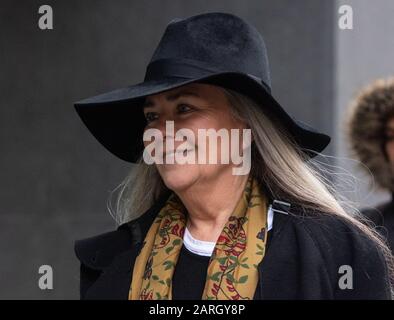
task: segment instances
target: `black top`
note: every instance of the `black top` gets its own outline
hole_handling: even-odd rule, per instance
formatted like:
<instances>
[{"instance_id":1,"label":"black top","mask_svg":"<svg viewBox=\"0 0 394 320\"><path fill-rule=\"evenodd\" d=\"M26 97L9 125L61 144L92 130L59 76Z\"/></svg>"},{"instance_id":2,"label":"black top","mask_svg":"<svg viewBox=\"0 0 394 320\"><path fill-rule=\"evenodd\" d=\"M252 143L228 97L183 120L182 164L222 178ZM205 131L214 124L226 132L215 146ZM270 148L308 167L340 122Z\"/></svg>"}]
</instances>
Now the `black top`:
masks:
<instances>
[{"instance_id":1,"label":"black top","mask_svg":"<svg viewBox=\"0 0 394 320\"><path fill-rule=\"evenodd\" d=\"M200 300L204 289L208 266L210 258L209 256L204 256L196 254L188 250L185 245L182 245L181 251L176 264L172 281L172 295L174 300Z\"/></svg>"},{"instance_id":2,"label":"black top","mask_svg":"<svg viewBox=\"0 0 394 320\"><path fill-rule=\"evenodd\" d=\"M380 249L351 224L341 218L323 213L313 215L292 206L288 215L275 213L271 235L263 261L258 265L259 279L254 299L391 299L387 266ZM127 299L132 278L133 267L146 233L164 202L158 203L137 219L123 225L114 231L75 242L75 252L81 263L80 293L82 299ZM199 274L193 279L185 276L185 269L190 271L190 264L184 268L179 267L175 276L175 298L189 295L201 300L202 287L206 279L201 281L205 266L201 264ZM350 266L352 270L352 288L340 286L340 280L343 275L340 270L341 266ZM185 281L195 281L199 287L193 292L184 290Z\"/></svg>"},{"instance_id":3,"label":"black top","mask_svg":"<svg viewBox=\"0 0 394 320\"><path fill-rule=\"evenodd\" d=\"M207 271L210 257L196 254L187 249L184 244L181 249L175 269L172 281L172 294L173 300L200 300L202 296L206 280ZM267 247L271 232L268 232Z\"/></svg>"}]
</instances>

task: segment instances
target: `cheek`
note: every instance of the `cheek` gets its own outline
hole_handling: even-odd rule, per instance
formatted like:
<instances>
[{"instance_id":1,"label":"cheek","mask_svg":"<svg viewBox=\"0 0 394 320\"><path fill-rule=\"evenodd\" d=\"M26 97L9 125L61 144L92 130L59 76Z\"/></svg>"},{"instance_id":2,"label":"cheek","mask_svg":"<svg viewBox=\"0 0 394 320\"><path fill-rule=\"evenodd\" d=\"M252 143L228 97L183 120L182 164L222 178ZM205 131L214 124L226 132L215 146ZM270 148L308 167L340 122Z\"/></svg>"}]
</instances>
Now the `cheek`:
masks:
<instances>
[{"instance_id":1,"label":"cheek","mask_svg":"<svg viewBox=\"0 0 394 320\"><path fill-rule=\"evenodd\" d=\"M191 130L197 134L199 128L200 129L216 128L217 124L217 120L213 118L206 115L200 114L186 119L178 120L176 123L176 128L174 129L179 129L186 128Z\"/></svg>"}]
</instances>

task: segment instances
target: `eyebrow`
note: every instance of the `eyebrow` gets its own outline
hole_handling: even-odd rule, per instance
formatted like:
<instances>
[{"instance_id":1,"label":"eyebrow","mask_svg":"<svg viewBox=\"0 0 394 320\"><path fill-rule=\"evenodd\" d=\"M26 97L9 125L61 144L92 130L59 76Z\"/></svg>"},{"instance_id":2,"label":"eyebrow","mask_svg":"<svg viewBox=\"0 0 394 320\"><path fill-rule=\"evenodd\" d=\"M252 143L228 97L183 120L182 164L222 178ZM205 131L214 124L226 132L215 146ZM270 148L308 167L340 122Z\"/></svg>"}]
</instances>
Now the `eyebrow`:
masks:
<instances>
[{"instance_id":1,"label":"eyebrow","mask_svg":"<svg viewBox=\"0 0 394 320\"><path fill-rule=\"evenodd\" d=\"M166 96L166 100L169 101L173 101L178 99L181 97L186 96L190 96L194 97L201 98L201 96L194 92L190 91L182 91L172 94ZM153 107L154 105L155 104L151 101L148 101L148 99L145 99L145 101L142 106L144 108Z\"/></svg>"}]
</instances>

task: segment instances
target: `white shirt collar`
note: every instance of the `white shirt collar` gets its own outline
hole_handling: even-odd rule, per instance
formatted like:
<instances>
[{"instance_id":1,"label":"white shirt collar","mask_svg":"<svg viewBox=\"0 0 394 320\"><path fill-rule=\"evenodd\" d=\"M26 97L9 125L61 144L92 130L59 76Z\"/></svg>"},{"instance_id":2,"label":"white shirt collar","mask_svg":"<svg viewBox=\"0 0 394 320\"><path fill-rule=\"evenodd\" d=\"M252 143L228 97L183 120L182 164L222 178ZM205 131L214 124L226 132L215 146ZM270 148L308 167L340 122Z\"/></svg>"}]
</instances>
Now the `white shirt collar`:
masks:
<instances>
[{"instance_id":1,"label":"white shirt collar","mask_svg":"<svg viewBox=\"0 0 394 320\"><path fill-rule=\"evenodd\" d=\"M193 253L203 256L211 256L213 251L216 244L216 242L204 241L196 239L192 236L187 227L185 229L183 240L183 244L187 249ZM274 214L270 204L268 211L267 221L268 227L268 231L272 229L273 219L273 212Z\"/></svg>"}]
</instances>

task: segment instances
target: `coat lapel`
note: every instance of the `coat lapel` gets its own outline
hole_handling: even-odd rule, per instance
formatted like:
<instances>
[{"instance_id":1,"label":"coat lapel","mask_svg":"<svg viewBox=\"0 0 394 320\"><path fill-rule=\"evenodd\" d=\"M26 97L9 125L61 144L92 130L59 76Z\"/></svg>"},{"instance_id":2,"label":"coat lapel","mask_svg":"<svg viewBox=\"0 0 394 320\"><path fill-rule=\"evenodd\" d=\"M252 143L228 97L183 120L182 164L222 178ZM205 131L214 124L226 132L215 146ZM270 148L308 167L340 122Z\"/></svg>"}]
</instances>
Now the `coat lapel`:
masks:
<instances>
[{"instance_id":1,"label":"coat lapel","mask_svg":"<svg viewBox=\"0 0 394 320\"><path fill-rule=\"evenodd\" d=\"M123 300L128 299L128 295L135 261L145 237L158 212L168 197L166 194L151 207L151 208L138 218L120 226L110 242L128 249L114 255L110 253L117 248L106 247L101 250L95 250L95 258L96 264L90 264L91 269L101 270L101 274L98 278L87 291L85 295L85 299L108 299ZM126 229L131 236L126 238L121 238L121 232ZM89 260L84 257L81 257L81 260Z\"/></svg>"},{"instance_id":2,"label":"coat lapel","mask_svg":"<svg viewBox=\"0 0 394 320\"><path fill-rule=\"evenodd\" d=\"M136 256L136 250L132 249L125 252L115 257L111 264L105 269L97 280L89 289L86 294L85 298L90 299L99 300L103 299L108 300L123 300L127 299L132 277L132 270Z\"/></svg>"},{"instance_id":3,"label":"coat lapel","mask_svg":"<svg viewBox=\"0 0 394 320\"><path fill-rule=\"evenodd\" d=\"M272 264L271 260L275 260L275 256L276 252L271 249L272 247L271 243L279 238L280 234L289 220L285 214L276 213L273 222L273 226L270 232L265 255L262 261L258 265L259 280L254 297L254 300L263 300L265 296L264 286L264 282L266 265Z\"/></svg>"}]
</instances>

